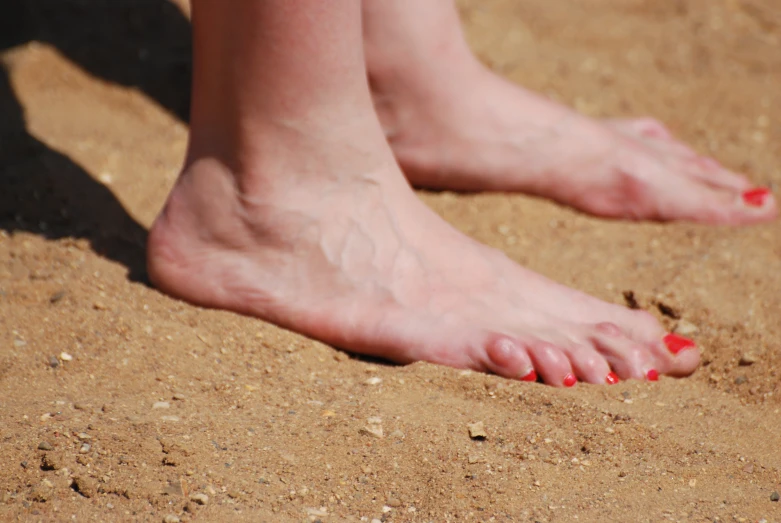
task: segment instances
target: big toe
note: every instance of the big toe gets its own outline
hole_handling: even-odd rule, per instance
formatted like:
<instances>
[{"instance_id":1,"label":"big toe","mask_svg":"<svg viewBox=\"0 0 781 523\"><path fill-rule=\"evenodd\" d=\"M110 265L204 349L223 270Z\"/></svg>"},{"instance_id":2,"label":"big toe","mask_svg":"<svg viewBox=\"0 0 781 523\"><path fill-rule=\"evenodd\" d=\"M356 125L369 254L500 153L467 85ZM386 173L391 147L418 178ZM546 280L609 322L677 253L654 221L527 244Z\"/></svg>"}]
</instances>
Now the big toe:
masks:
<instances>
[{"instance_id":1,"label":"big toe","mask_svg":"<svg viewBox=\"0 0 781 523\"><path fill-rule=\"evenodd\" d=\"M667 178L657 190L656 213L659 218L666 220L684 220L717 225L744 225L767 222L776 218L778 214L778 206L773 194L767 189L761 188L742 190L724 187L717 187L700 179L680 176Z\"/></svg>"}]
</instances>

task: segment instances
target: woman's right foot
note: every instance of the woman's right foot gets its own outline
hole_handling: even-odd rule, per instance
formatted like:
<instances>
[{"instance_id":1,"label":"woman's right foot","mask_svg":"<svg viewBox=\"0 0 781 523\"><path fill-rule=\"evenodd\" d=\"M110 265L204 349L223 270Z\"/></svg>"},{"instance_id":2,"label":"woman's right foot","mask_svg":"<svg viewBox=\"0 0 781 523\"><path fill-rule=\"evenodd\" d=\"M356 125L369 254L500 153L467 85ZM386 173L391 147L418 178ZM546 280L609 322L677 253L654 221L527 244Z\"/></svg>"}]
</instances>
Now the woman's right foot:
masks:
<instances>
[{"instance_id":1,"label":"woman's right foot","mask_svg":"<svg viewBox=\"0 0 781 523\"><path fill-rule=\"evenodd\" d=\"M651 315L609 304L553 282L516 265L501 253L479 244L454 230L418 199L403 178L376 122L366 124L351 140L335 143L327 136L309 136L298 129L290 141L263 148L275 154L237 174L215 155L193 153L149 235L148 258L149 274L155 284L170 295L201 306L230 310L262 319L344 349L401 363L423 361L493 373L510 378L532 380L538 376L552 386L572 386L576 379L591 383L614 383L617 378L654 379L660 374L687 375L697 367L699 354L692 344L677 348Z\"/></svg>"}]
</instances>

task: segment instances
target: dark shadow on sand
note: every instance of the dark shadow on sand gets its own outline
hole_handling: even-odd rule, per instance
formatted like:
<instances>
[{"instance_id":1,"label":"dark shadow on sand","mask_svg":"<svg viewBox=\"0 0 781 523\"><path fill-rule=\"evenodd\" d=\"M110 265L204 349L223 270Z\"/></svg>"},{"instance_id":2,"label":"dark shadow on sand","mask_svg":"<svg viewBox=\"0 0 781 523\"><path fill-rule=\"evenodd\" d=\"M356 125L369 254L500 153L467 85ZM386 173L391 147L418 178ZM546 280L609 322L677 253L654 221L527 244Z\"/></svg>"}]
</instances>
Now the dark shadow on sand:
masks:
<instances>
[{"instance_id":1,"label":"dark shadow on sand","mask_svg":"<svg viewBox=\"0 0 781 523\"><path fill-rule=\"evenodd\" d=\"M93 75L124 86L136 87L183 121L187 120L191 68L190 23L177 7L165 0L5 0L0 8L0 51L32 41L40 41L51 45ZM88 239L96 252L126 266L133 281L146 281L145 258L146 230L129 215L111 191L66 156L50 149L27 132L23 110L16 97L6 71L0 67L0 228L9 232L28 231L53 239L67 237Z\"/></svg>"}]
</instances>

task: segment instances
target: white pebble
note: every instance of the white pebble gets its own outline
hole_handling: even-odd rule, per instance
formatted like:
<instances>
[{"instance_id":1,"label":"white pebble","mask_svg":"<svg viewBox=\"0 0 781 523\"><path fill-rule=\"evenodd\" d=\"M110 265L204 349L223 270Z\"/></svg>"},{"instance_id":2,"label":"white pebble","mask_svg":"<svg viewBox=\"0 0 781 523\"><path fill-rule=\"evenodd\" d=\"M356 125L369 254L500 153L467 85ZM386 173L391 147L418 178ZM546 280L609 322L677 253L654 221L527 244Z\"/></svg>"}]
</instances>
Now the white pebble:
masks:
<instances>
[{"instance_id":1,"label":"white pebble","mask_svg":"<svg viewBox=\"0 0 781 523\"><path fill-rule=\"evenodd\" d=\"M165 401L158 401L153 404L152 408L155 409L166 409L170 408L170 403Z\"/></svg>"},{"instance_id":2,"label":"white pebble","mask_svg":"<svg viewBox=\"0 0 781 523\"><path fill-rule=\"evenodd\" d=\"M73 360L73 356L63 351L60 355L60 359L64 361L71 361Z\"/></svg>"},{"instance_id":3,"label":"white pebble","mask_svg":"<svg viewBox=\"0 0 781 523\"><path fill-rule=\"evenodd\" d=\"M200 505L205 505L208 503L208 499L209 499L207 495L202 493L195 493L190 496L190 500L191 500Z\"/></svg>"}]
</instances>

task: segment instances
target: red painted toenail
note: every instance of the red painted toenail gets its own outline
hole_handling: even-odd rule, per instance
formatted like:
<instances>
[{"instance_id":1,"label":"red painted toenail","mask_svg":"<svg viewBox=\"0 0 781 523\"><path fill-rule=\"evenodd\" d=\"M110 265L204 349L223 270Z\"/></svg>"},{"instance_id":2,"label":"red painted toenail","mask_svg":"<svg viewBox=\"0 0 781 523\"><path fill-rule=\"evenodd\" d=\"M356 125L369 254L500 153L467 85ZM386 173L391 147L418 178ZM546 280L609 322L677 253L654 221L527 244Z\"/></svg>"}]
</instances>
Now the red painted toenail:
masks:
<instances>
[{"instance_id":1,"label":"red painted toenail","mask_svg":"<svg viewBox=\"0 0 781 523\"><path fill-rule=\"evenodd\" d=\"M650 369L646 374L648 381L657 381L659 377L658 371L654 369Z\"/></svg>"},{"instance_id":2,"label":"red painted toenail","mask_svg":"<svg viewBox=\"0 0 781 523\"><path fill-rule=\"evenodd\" d=\"M668 334L662 339L670 352L676 355L683 350L693 348L697 345L691 340L674 334Z\"/></svg>"},{"instance_id":3,"label":"red painted toenail","mask_svg":"<svg viewBox=\"0 0 781 523\"><path fill-rule=\"evenodd\" d=\"M747 205L757 207L761 207L764 203L766 199L771 193L770 189L764 188L756 188L747 191L742 194L742 198Z\"/></svg>"},{"instance_id":4,"label":"red painted toenail","mask_svg":"<svg viewBox=\"0 0 781 523\"><path fill-rule=\"evenodd\" d=\"M575 385L577 381L576 377L572 374L567 374L564 379L563 384L567 387L571 387Z\"/></svg>"},{"instance_id":5,"label":"red painted toenail","mask_svg":"<svg viewBox=\"0 0 781 523\"><path fill-rule=\"evenodd\" d=\"M521 378L522 381L531 382L536 382L538 378L536 372L533 370L530 372L525 376Z\"/></svg>"},{"instance_id":6,"label":"red painted toenail","mask_svg":"<svg viewBox=\"0 0 781 523\"><path fill-rule=\"evenodd\" d=\"M618 377L614 372L610 372L607 376L605 382L606 380L606 383L611 385L616 384L620 381Z\"/></svg>"}]
</instances>

